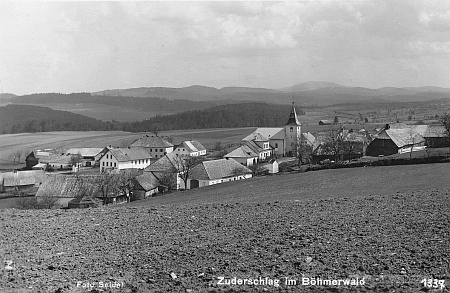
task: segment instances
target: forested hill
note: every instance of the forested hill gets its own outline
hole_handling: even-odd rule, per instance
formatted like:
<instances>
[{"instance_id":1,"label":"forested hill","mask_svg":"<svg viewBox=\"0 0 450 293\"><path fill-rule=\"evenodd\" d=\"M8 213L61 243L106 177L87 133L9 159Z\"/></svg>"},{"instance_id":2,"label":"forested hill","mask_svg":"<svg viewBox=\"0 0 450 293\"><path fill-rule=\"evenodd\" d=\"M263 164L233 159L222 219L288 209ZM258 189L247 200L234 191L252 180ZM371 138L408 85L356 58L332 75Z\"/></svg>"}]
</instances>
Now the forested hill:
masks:
<instances>
[{"instance_id":1,"label":"forested hill","mask_svg":"<svg viewBox=\"0 0 450 293\"><path fill-rule=\"evenodd\" d=\"M287 121L291 110L291 106L287 105L270 104L262 103L245 103L241 104L235 104L212 107L204 110L188 111L181 113L171 115L159 116L153 117L144 121L140 122L131 123L131 128L138 131L147 131L153 128L157 125L161 130L178 129L192 129L215 128L252 127L252 126L261 127L274 127L283 126ZM299 108L296 109L298 115L302 115L305 113Z\"/></svg>"},{"instance_id":2,"label":"forested hill","mask_svg":"<svg viewBox=\"0 0 450 293\"><path fill-rule=\"evenodd\" d=\"M133 97L113 96L101 95L103 96L93 95L89 93L73 93L69 94L53 93L44 93L40 94L35 94L11 97L11 102L15 104L29 104L34 105L57 104L59 103L70 104L93 103L106 105L140 109L144 111L150 111L164 113L176 113L191 110L205 109L206 108L218 105L218 103L193 101L182 99L168 100L170 99L155 97Z\"/></svg>"},{"instance_id":3,"label":"forested hill","mask_svg":"<svg viewBox=\"0 0 450 293\"><path fill-rule=\"evenodd\" d=\"M104 130L108 130L108 124L98 120L74 113L63 111L54 110L45 107L25 105L16 105L12 104L0 108L0 133L12 133L35 132L62 131L75 131Z\"/></svg>"},{"instance_id":4,"label":"forested hill","mask_svg":"<svg viewBox=\"0 0 450 293\"><path fill-rule=\"evenodd\" d=\"M0 133L46 132L51 131L85 131L108 130L120 130L134 132L142 132L153 131L154 129L163 130L190 129L219 128L246 127L252 126L267 127L281 126L286 123L291 110L291 106L260 103L245 103L217 106L202 110L188 111L181 113L169 115L158 116L139 122L128 123L124 122L105 122L77 114L38 106L11 104L0 108ZM297 115L305 114L297 108Z\"/></svg>"}]
</instances>

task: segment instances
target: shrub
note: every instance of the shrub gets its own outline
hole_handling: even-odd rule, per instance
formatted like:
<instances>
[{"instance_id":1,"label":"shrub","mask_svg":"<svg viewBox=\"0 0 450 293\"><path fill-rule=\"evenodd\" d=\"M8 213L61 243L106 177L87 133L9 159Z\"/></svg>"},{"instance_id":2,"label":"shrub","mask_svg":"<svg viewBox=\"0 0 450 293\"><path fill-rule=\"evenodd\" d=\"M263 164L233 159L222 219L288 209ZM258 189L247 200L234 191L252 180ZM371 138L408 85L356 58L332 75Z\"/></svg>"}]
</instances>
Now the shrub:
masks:
<instances>
[{"instance_id":1,"label":"shrub","mask_svg":"<svg viewBox=\"0 0 450 293\"><path fill-rule=\"evenodd\" d=\"M47 196L39 197L40 198L33 196L35 197L24 197L19 199L18 202L18 208L21 209L27 210L32 209L50 209L56 206L57 201L58 203L58 198L56 197Z\"/></svg>"}]
</instances>

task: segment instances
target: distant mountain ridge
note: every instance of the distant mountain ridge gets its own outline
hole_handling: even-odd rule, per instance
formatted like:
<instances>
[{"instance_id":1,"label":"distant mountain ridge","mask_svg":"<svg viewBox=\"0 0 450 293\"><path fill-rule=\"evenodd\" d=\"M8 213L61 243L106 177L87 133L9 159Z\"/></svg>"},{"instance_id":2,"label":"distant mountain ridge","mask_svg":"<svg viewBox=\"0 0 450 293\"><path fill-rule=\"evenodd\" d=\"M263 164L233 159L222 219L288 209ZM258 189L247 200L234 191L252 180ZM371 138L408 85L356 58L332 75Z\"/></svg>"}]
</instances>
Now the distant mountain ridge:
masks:
<instances>
[{"instance_id":1,"label":"distant mountain ridge","mask_svg":"<svg viewBox=\"0 0 450 293\"><path fill-rule=\"evenodd\" d=\"M399 88L391 87L383 87L378 89L374 89L362 87L351 87L329 82L322 82L310 81L289 87L278 89L243 87L226 87L219 89L212 87L197 85L179 88L150 87L108 90L92 93L93 96L98 95L134 96L139 97L158 97L170 99L185 99L195 101L250 101L289 104L294 101L300 105L329 105L342 103L381 100L396 102L417 101L423 101L430 100L442 97L446 98L450 98L450 89L432 86Z\"/></svg>"}]
</instances>

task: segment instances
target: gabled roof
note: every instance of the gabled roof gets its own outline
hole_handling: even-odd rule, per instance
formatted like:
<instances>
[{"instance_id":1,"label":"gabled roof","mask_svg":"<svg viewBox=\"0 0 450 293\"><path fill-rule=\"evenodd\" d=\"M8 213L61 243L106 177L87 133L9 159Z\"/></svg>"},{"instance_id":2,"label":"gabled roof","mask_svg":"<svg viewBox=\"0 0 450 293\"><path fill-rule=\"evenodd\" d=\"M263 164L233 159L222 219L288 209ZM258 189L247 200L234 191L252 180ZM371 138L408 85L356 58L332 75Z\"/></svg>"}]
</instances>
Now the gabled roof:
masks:
<instances>
[{"instance_id":1,"label":"gabled roof","mask_svg":"<svg viewBox=\"0 0 450 293\"><path fill-rule=\"evenodd\" d=\"M130 145L132 147L145 147L158 148L162 148L173 147L173 144L162 138L158 136L152 135L146 135L140 138Z\"/></svg>"},{"instance_id":2,"label":"gabled roof","mask_svg":"<svg viewBox=\"0 0 450 293\"><path fill-rule=\"evenodd\" d=\"M268 141L270 140L266 137L257 132L255 132L245 138L249 138L248 139L244 139L244 140L251 141L256 141L261 142ZM251 136L253 137L250 137Z\"/></svg>"},{"instance_id":3,"label":"gabled roof","mask_svg":"<svg viewBox=\"0 0 450 293\"><path fill-rule=\"evenodd\" d=\"M239 171L243 173L251 173L251 170L232 159L220 159L218 160L204 161L194 167L191 171L191 179L204 180L212 180L224 178L231 177L235 176L235 172Z\"/></svg>"},{"instance_id":4,"label":"gabled roof","mask_svg":"<svg viewBox=\"0 0 450 293\"><path fill-rule=\"evenodd\" d=\"M255 135L255 133L260 135L263 137L269 139L267 140L274 139L284 139L285 137L284 128L269 128L263 127L265 128L257 128L253 133L242 139L248 141L254 140L253 139Z\"/></svg>"},{"instance_id":5,"label":"gabled roof","mask_svg":"<svg viewBox=\"0 0 450 293\"><path fill-rule=\"evenodd\" d=\"M144 172L144 173L140 175L135 178L137 182L144 190L148 191L158 187L159 185L158 179L150 172Z\"/></svg>"},{"instance_id":6,"label":"gabled roof","mask_svg":"<svg viewBox=\"0 0 450 293\"><path fill-rule=\"evenodd\" d=\"M304 140L305 140L307 144L313 146L316 139L310 132L305 132L307 133L302 133L302 136Z\"/></svg>"},{"instance_id":7,"label":"gabled roof","mask_svg":"<svg viewBox=\"0 0 450 293\"><path fill-rule=\"evenodd\" d=\"M389 128L389 129L381 131L379 134L374 136L374 138L383 139L390 139L400 148L408 145L421 143L425 141L423 137L411 128L395 129Z\"/></svg>"},{"instance_id":8,"label":"gabled roof","mask_svg":"<svg viewBox=\"0 0 450 293\"><path fill-rule=\"evenodd\" d=\"M447 136L445 127L442 125L416 125L418 126L414 126L414 130L425 138L438 137L445 137Z\"/></svg>"},{"instance_id":9,"label":"gabled roof","mask_svg":"<svg viewBox=\"0 0 450 293\"><path fill-rule=\"evenodd\" d=\"M105 148L70 148L64 153L67 155L74 155L78 154L84 157L94 157L101 153L104 149Z\"/></svg>"},{"instance_id":10,"label":"gabled roof","mask_svg":"<svg viewBox=\"0 0 450 293\"><path fill-rule=\"evenodd\" d=\"M135 147L131 148L112 148L108 151L120 162L132 161L142 159L151 159L152 157L144 148L138 147Z\"/></svg>"},{"instance_id":11,"label":"gabled roof","mask_svg":"<svg viewBox=\"0 0 450 293\"><path fill-rule=\"evenodd\" d=\"M144 169L144 171L149 172L164 172L166 171L171 172L175 172L179 171L179 167L178 160L183 160L183 156L177 156L177 154L173 152L172 152L163 156L153 163Z\"/></svg>"},{"instance_id":12,"label":"gabled roof","mask_svg":"<svg viewBox=\"0 0 450 293\"><path fill-rule=\"evenodd\" d=\"M70 164L71 158L71 156L70 155L60 154L50 154L49 156L45 156L39 157L39 161L42 163L51 163L66 164Z\"/></svg>"},{"instance_id":13,"label":"gabled roof","mask_svg":"<svg viewBox=\"0 0 450 293\"><path fill-rule=\"evenodd\" d=\"M201 143L196 140L193 140L189 141L184 141L176 148L180 148L180 147L184 148L189 152L197 152L206 150L206 149Z\"/></svg>"},{"instance_id":14,"label":"gabled roof","mask_svg":"<svg viewBox=\"0 0 450 293\"><path fill-rule=\"evenodd\" d=\"M243 145L234 150L224 156L226 158L251 158L258 157L258 154L256 153L246 145Z\"/></svg>"},{"instance_id":15,"label":"gabled roof","mask_svg":"<svg viewBox=\"0 0 450 293\"><path fill-rule=\"evenodd\" d=\"M298 120L294 104L291 109L290 115L288 121L285 125L291 125L300 126L301 124Z\"/></svg>"},{"instance_id":16,"label":"gabled roof","mask_svg":"<svg viewBox=\"0 0 450 293\"><path fill-rule=\"evenodd\" d=\"M251 149L251 150L257 154L258 154L265 151L264 150L264 149L260 147L257 143L254 142L256 141L244 141L244 146L246 146Z\"/></svg>"},{"instance_id":17,"label":"gabled roof","mask_svg":"<svg viewBox=\"0 0 450 293\"><path fill-rule=\"evenodd\" d=\"M30 171L24 171L10 172L0 173L0 185L3 181L3 185L6 187L21 186L38 184L44 181L45 172L41 170L32 170Z\"/></svg>"},{"instance_id":18,"label":"gabled roof","mask_svg":"<svg viewBox=\"0 0 450 293\"><path fill-rule=\"evenodd\" d=\"M44 181L37 191L36 196L45 196L68 197L73 197L73 198L86 195L89 196L101 196L100 184L99 182L103 179L105 175L47 175ZM113 195L114 194L113 190L110 190L110 194Z\"/></svg>"}]
</instances>

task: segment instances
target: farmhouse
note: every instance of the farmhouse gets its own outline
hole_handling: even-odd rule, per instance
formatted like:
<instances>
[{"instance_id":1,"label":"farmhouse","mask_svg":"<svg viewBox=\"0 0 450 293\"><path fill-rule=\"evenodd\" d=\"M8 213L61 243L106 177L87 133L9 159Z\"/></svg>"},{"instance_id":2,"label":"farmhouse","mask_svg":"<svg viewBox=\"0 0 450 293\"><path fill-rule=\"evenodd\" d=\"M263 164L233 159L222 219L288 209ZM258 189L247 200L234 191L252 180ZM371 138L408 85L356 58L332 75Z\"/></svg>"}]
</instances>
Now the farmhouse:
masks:
<instances>
[{"instance_id":1,"label":"farmhouse","mask_svg":"<svg viewBox=\"0 0 450 293\"><path fill-rule=\"evenodd\" d=\"M171 184L171 188L176 189L184 188L184 183L179 176L182 169L181 167L182 165L183 156L179 156L173 152L164 155L149 166L144 169L144 172L150 172L161 182L166 181L166 184L169 183Z\"/></svg>"},{"instance_id":2,"label":"farmhouse","mask_svg":"<svg viewBox=\"0 0 450 293\"><path fill-rule=\"evenodd\" d=\"M184 141L179 145L175 148L174 152L179 155L199 156L206 155L206 149L201 143L196 140L192 140L190 141Z\"/></svg>"},{"instance_id":3,"label":"farmhouse","mask_svg":"<svg viewBox=\"0 0 450 293\"><path fill-rule=\"evenodd\" d=\"M373 139L368 146L366 151L366 155L370 156L391 155L397 153L401 153L411 151L411 148L417 148L425 145L425 139L412 128L402 128L398 129L386 128L388 129L383 129L377 134L373 136Z\"/></svg>"},{"instance_id":4,"label":"farmhouse","mask_svg":"<svg viewBox=\"0 0 450 293\"><path fill-rule=\"evenodd\" d=\"M148 153L152 155L153 158L158 159L169 153L173 152L174 148L174 145L166 140L158 136L152 135L145 135L140 138L134 142L129 146L132 148L144 148Z\"/></svg>"},{"instance_id":5,"label":"farmhouse","mask_svg":"<svg viewBox=\"0 0 450 293\"><path fill-rule=\"evenodd\" d=\"M298 142L301 136L301 125L297 117L295 106L293 105L287 122L284 127L276 128L257 128L254 132L243 139L243 140L250 141L254 139L255 135L258 135L264 138L268 139L270 147L273 149L273 154L283 156L292 155L292 153L295 148L296 143Z\"/></svg>"},{"instance_id":6,"label":"farmhouse","mask_svg":"<svg viewBox=\"0 0 450 293\"><path fill-rule=\"evenodd\" d=\"M159 182L157 178L150 172L144 172L144 173L140 175L135 178L135 185L133 190L133 194L131 199L132 201L142 199L149 197L150 197L158 192Z\"/></svg>"},{"instance_id":7,"label":"farmhouse","mask_svg":"<svg viewBox=\"0 0 450 293\"><path fill-rule=\"evenodd\" d=\"M51 154L48 156L46 156L39 159L39 163L46 164L46 169L59 169L57 170L70 169L72 166L72 157L68 155L62 154Z\"/></svg>"},{"instance_id":8,"label":"farmhouse","mask_svg":"<svg viewBox=\"0 0 450 293\"><path fill-rule=\"evenodd\" d=\"M415 131L419 134L425 139L425 143L427 147L432 148L439 148L448 146L448 139L447 132L444 126L442 125L416 125L418 126L413 126Z\"/></svg>"},{"instance_id":9,"label":"farmhouse","mask_svg":"<svg viewBox=\"0 0 450 293\"><path fill-rule=\"evenodd\" d=\"M90 202L89 198L99 198L104 203L116 203L125 202L128 200L127 195L119 191L116 187L116 182L112 182L115 177L107 177L107 175L66 175L57 174L53 175L47 175L41 186L39 188L36 194L37 197L48 196L56 197L60 198L60 204L67 207L70 200L77 199L72 204L83 206L82 202ZM98 200L93 201L98 202Z\"/></svg>"},{"instance_id":10,"label":"farmhouse","mask_svg":"<svg viewBox=\"0 0 450 293\"><path fill-rule=\"evenodd\" d=\"M319 123L319 125L332 125L333 123L329 120L320 120Z\"/></svg>"},{"instance_id":11,"label":"farmhouse","mask_svg":"<svg viewBox=\"0 0 450 293\"><path fill-rule=\"evenodd\" d=\"M20 191L31 190L35 188L40 186L44 179L44 172L41 170L31 171L19 171L0 173L0 192Z\"/></svg>"},{"instance_id":12,"label":"farmhouse","mask_svg":"<svg viewBox=\"0 0 450 293\"><path fill-rule=\"evenodd\" d=\"M80 157L81 165L87 167L94 166L98 164L101 156L109 150L106 148L70 148L64 153L69 156L74 155L79 155Z\"/></svg>"},{"instance_id":13,"label":"farmhouse","mask_svg":"<svg viewBox=\"0 0 450 293\"><path fill-rule=\"evenodd\" d=\"M43 150L39 150L33 151L29 154L27 156L25 160L26 162L26 168L29 169L33 169L31 168L39 163L42 163L41 159L49 158L51 156L57 155L61 155L61 153L56 150L52 149L47 149ZM47 166L47 163L43 165Z\"/></svg>"},{"instance_id":14,"label":"farmhouse","mask_svg":"<svg viewBox=\"0 0 450 293\"><path fill-rule=\"evenodd\" d=\"M251 170L232 159L220 159L218 160L204 161L199 164L192 169L190 179L188 179L188 189L207 186L231 181L244 179L251 178L252 174Z\"/></svg>"},{"instance_id":15,"label":"farmhouse","mask_svg":"<svg viewBox=\"0 0 450 293\"><path fill-rule=\"evenodd\" d=\"M260 161L265 161L269 159L272 155L273 150L270 145L269 139L265 138L265 137L258 133L252 133L253 137L247 136L243 141L243 145L232 151L224 156L224 158L233 159L245 166L250 166L255 164Z\"/></svg>"},{"instance_id":16,"label":"farmhouse","mask_svg":"<svg viewBox=\"0 0 450 293\"><path fill-rule=\"evenodd\" d=\"M100 174L108 170L143 169L150 165L153 158L144 148L139 147L127 148L110 148L100 159Z\"/></svg>"}]
</instances>

